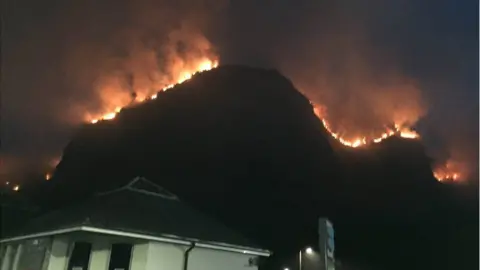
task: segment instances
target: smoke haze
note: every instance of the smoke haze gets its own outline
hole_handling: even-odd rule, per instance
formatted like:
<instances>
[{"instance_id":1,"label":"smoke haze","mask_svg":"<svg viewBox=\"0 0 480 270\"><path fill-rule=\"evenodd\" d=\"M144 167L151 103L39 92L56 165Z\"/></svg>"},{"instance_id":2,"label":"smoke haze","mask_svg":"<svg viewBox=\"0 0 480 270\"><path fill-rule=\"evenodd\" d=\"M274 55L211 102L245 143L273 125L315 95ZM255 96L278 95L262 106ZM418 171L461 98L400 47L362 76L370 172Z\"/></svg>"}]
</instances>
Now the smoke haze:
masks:
<instances>
[{"instance_id":1,"label":"smoke haze","mask_svg":"<svg viewBox=\"0 0 480 270\"><path fill-rule=\"evenodd\" d=\"M327 41L317 44L310 42L303 43L313 47L306 48L307 52L315 49L316 53L307 59L300 60L296 58L290 59L282 66L282 70L290 77L300 90L314 102L325 106L325 113L322 117L330 122L334 131L339 133L346 138L353 138L365 136L374 136L385 131L385 127L397 124L401 126L412 126L426 113L427 107L423 99L418 85L414 80L403 75L389 63L379 63L369 59L379 56L364 50L365 43L354 42L338 37L321 39ZM354 35L346 34L351 37Z\"/></svg>"}]
</instances>

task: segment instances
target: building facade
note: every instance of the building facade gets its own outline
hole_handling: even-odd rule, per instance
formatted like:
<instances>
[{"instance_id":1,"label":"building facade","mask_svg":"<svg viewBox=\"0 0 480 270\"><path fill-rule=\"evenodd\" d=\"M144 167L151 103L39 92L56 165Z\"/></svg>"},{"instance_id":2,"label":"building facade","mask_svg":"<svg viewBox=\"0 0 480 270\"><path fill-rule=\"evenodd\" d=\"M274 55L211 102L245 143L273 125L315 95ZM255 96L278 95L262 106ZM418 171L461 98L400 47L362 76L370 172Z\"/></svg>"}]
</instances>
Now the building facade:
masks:
<instances>
[{"instance_id":1,"label":"building facade","mask_svg":"<svg viewBox=\"0 0 480 270\"><path fill-rule=\"evenodd\" d=\"M243 237L183 205L175 196L165 191L159 192L160 188L142 178L137 178L125 187L100 196L89 202L53 213L34 221L23 231L1 240L1 270L121 270L222 270L229 269L234 270L257 269L256 262L259 256L269 256L270 252L247 242Z\"/></svg>"}]
</instances>

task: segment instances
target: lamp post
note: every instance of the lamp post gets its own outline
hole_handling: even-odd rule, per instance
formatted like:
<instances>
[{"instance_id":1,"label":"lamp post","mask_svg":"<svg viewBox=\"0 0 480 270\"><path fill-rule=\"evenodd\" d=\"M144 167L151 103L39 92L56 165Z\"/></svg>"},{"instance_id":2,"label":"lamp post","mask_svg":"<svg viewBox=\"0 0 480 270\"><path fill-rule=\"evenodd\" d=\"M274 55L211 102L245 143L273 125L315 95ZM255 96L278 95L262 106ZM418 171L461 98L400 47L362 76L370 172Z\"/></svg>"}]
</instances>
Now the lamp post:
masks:
<instances>
[{"instance_id":1,"label":"lamp post","mask_svg":"<svg viewBox=\"0 0 480 270\"><path fill-rule=\"evenodd\" d=\"M299 253L299 270L302 270L302 251L304 250L300 250ZM305 253L308 254L313 254L313 249L310 247L308 247L305 249Z\"/></svg>"}]
</instances>

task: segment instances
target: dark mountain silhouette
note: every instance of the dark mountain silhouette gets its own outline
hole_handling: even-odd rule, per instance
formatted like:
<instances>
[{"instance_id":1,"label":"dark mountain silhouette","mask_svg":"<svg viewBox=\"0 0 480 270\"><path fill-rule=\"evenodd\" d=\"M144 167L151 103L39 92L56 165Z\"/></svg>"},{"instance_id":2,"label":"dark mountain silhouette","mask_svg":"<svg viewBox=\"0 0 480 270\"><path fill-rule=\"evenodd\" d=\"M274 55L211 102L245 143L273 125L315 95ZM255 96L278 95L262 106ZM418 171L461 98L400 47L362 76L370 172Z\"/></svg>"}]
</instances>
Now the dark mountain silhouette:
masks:
<instances>
[{"instance_id":1,"label":"dark mountain silhouette","mask_svg":"<svg viewBox=\"0 0 480 270\"><path fill-rule=\"evenodd\" d=\"M276 253L266 267L277 269L294 256L300 247L316 244L317 217L326 215L334 221L337 234L338 257L350 266L367 265L371 269L473 269L478 263L478 222L477 193L465 189L468 195L455 193L462 187L451 187L436 182L430 169L430 160L425 154L421 141L392 138L380 144L359 150L347 149L331 139L313 112L309 101L294 88L291 82L276 71L236 66L225 66L197 75L191 80L159 95L157 99L139 106L123 110L115 120L82 127L67 147L51 181L24 192L49 210L98 192L120 186L137 176L143 176L165 187L199 209L214 215Z\"/></svg>"}]
</instances>

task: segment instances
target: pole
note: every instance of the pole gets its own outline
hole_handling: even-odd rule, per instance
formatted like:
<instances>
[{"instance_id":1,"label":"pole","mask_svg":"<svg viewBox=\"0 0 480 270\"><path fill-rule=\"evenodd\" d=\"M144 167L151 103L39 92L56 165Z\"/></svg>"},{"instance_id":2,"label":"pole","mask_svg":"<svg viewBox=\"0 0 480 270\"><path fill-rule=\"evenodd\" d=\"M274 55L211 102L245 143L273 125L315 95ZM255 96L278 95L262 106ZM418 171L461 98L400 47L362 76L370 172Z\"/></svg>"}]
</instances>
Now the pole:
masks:
<instances>
[{"instance_id":1,"label":"pole","mask_svg":"<svg viewBox=\"0 0 480 270\"><path fill-rule=\"evenodd\" d=\"M325 270L328 270L328 255L327 257L328 252L327 241L329 240L325 241L324 242L324 260Z\"/></svg>"},{"instance_id":2,"label":"pole","mask_svg":"<svg viewBox=\"0 0 480 270\"><path fill-rule=\"evenodd\" d=\"M299 270L302 270L302 250L300 250L299 253Z\"/></svg>"}]
</instances>

